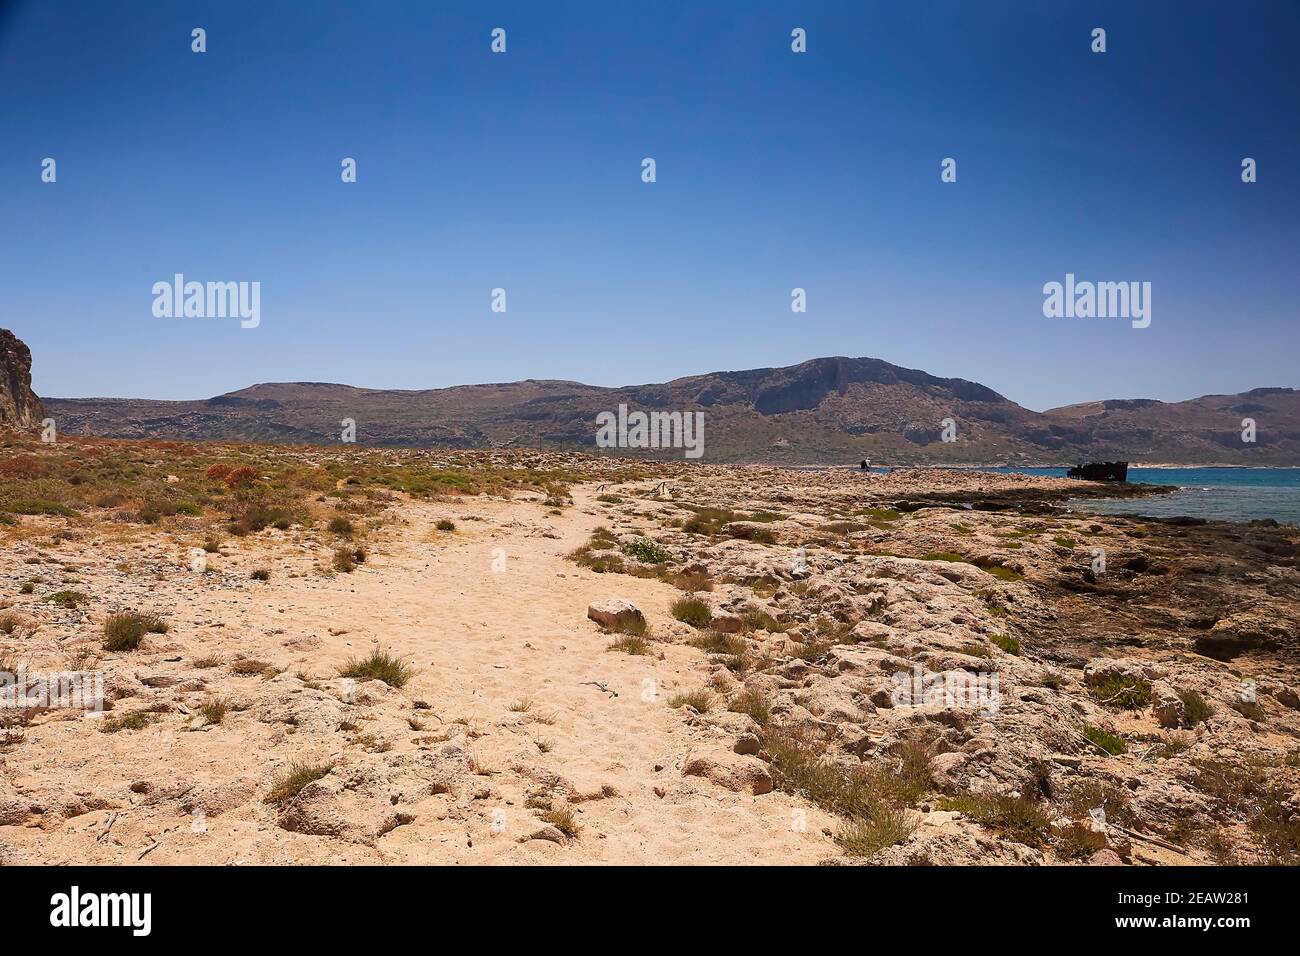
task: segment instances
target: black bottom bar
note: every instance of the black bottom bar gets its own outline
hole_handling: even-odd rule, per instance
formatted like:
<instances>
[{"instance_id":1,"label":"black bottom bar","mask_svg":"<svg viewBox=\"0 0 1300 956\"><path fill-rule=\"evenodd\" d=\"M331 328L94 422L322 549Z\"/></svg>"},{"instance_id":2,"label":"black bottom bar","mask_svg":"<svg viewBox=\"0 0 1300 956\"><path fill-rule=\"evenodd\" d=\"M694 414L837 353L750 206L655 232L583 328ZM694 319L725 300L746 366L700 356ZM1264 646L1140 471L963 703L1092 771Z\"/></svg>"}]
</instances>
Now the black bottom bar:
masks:
<instances>
[{"instance_id":1,"label":"black bottom bar","mask_svg":"<svg viewBox=\"0 0 1300 956\"><path fill-rule=\"evenodd\" d=\"M375 932L416 932L432 923L488 931L496 944L500 916L507 915L505 934L535 935L544 926L586 925L590 931L612 922L689 919L697 926L730 911L717 928L732 941L743 931L806 918L844 929L864 923L894 926L921 939L958 930L992 932L997 927L1068 932L1068 939L1197 933L1216 940L1260 928L1282 929L1290 872L1278 869L1210 868L825 868L799 871L776 867L706 872L664 868L635 871L419 868L16 868L0 870L11 942L39 934L112 937L129 945L178 942L243 945L284 939L299 943L374 940ZM779 899L786 916L765 909ZM70 925L117 920L117 926Z\"/></svg>"}]
</instances>

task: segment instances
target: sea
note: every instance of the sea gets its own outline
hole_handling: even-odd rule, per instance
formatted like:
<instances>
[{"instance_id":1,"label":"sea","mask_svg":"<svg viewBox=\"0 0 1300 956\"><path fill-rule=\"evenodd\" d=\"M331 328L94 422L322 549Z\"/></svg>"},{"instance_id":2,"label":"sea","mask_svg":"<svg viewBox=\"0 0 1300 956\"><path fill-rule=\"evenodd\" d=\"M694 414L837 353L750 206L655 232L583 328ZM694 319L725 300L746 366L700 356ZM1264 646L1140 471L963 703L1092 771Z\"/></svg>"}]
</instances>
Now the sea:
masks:
<instances>
[{"instance_id":1,"label":"sea","mask_svg":"<svg viewBox=\"0 0 1300 956\"><path fill-rule=\"evenodd\" d=\"M1145 515L1160 517L1182 516L1241 522L1271 518L1283 523L1300 525L1300 468L1250 468L1242 467L1158 468L1129 467L1128 482L1176 486L1178 490L1166 495L1133 499L1072 499L1068 505L1077 511ZM981 470L1065 477L1066 468L1015 468L1001 467Z\"/></svg>"}]
</instances>

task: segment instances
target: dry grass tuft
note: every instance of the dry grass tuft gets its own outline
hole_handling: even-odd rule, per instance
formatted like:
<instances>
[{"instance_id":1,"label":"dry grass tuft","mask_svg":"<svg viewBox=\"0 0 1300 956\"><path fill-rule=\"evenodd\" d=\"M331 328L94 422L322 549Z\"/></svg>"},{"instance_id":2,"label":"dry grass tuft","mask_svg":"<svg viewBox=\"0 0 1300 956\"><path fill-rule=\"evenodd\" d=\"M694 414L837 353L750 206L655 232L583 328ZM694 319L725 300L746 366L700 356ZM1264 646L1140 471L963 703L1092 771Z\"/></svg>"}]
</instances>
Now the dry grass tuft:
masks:
<instances>
[{"instance_id":1,"label":"dry grass tuft","mask_svg":"<svg viewBox=\"0 0 1300 956\"><path fill-rule=\"evenodd\" d=\"M398 657L382 650L374 650L365 659L349 661L340 672L341 676L362 681L379 680L395 688L402 688L416 672Z\"/></svg>"},{"instance_id":2,"label":"dry grass tuft","mask_svg":"<svg viewBox=\"0 0 1300 956\"><path fill-rule=\"evenodd\" d=\"M294 763L284 776L278 780L264 799L264 803L273 804L284 803L298 796L309 784L321 779L328 775L334 767L333 763L314 765L303 763Z\"/></svg>"}]
</instances>

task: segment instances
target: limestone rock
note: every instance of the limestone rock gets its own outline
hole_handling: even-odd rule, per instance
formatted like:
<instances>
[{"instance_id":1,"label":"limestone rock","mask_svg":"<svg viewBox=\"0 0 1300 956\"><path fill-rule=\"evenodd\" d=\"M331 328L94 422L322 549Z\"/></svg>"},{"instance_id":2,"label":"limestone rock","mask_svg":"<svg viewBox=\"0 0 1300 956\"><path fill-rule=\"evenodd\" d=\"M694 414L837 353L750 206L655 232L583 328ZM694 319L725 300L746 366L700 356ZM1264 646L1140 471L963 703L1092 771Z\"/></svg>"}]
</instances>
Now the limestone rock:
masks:
<instances>
[{"instance_id":1,"label":"limestone rock","mask_svg":"<svg viewBox=\"0 0 1300 956\"><path fill-rule=\"evenodd\" d=\"M644 617L641 611L631 602L620 598L614 598L601 601L591 604L588 609L588 618L600 625L609 628L617 628L630 623L638 622L644 625Z\"/></svg>"},{"instance_id":2,"label":"limestone rock","mask_svg":"<svg viewBox=\"0 0 1300 956\"><path fill-rule=\"evenodd\" d=\"M44 417L44 411L40 401L31 389L31 353L27 346L7 329L0 329L0 426L11 426L19 428L31 428L39 425Z\"/></svg>"},{"instance_id":3,"label":"limestone rock","mask_svg":"<svg viewBox=\"0 0 1300 956\"><path fill-rule=\"evenodd\" d=\"M1119 866L1124 865L1123 861L1115 851L1107 848L1096 851L1088 860L1088 865L1093 866Z\"/></svg>"},{"instance_id":4,"label":"limestone rock","mask_svg":"<svg viewBox=\"0 0 1300 956\"><path fill-rule=\"evenodd\" d=\"M1157 681L1152 686L1152 693L1153 713L1160 725L1166 728L1174 728L1182 726L1186 720L1186 706L1173 687L1165 681Z\"/></svg>"},{"instance_id":5,"label":"limestone rock","mask_svg":"<svg viewBox=\"0 0 1300 956\"><path fill-rule=\"evenodd\" d=\"M383 835L398 827L413 821L414 815L396 809L397 802L384 786L384 782L365 769L359 768L337 768L325 777L309 784L295 797L282 807L279 814L279 825L286 830L312 835L335 837L350 842L371 845Z\"/></svg>"},{"instance_id":6,"label":"limestone rock","mask_svg":"<svg viewBox=\"0 0 1300 956\"><path fill-rule=\"evenodd\" d=\"M773 791L773 781L767 765L756 757L728 752L694 752L688 755L682 770L683 776L700 776L725 789L737 792L749 791L758 796Z\"/></svg>"},{"instance_id":7,"label":"limestone rock","mask_svg":"<svg viewBox=\"0 0 1300 956\"><path fill-rule=\"evenodd\" d=\"M0 778L0 825L19 825L26 819L30 812L29 804L4 780Z\"/></svg>"}]
</instances>

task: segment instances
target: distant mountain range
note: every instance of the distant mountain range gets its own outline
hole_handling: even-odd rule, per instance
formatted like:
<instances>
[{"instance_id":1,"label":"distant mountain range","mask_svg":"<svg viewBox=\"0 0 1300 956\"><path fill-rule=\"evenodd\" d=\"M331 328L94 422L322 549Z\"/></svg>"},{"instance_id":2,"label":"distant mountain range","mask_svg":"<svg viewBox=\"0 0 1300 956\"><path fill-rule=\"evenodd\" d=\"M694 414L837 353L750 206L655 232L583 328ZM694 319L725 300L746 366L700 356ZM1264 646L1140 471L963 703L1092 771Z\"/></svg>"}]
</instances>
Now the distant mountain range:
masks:
<instances>
[{"instance_id":1,"label":"distant mountain range","mask_svg":"<svg viewBox=\"0 0 1300 956\"><path fill-rule=\"evenodd\" d=\"M1055 464L1118 458L1136 462L1300 465L1300 392L1291 388L1262 388L1235 395L1211 395L1174 404L1145 399L1104 401L1033 412L979 383L933 375L870 358L828 357L788 367L712 373L656 384L607 388L566 381L537 380L423 390L379 390L324 383L264 383L202 401L163 401L140 399L44 399L45 409L64 433L110 437L313 443L338 443L344 419L356 420L356 442L372 446L535 447L595 450L596 416L626 403L630 411L705 411L704 462L853 463L866 456L882 464L955 463ZM1242 441L1243 420L1255 421L1255 442ZM944 442L944 419L953 419L957 441Z\"/></svg>"}]
</instances>

